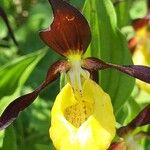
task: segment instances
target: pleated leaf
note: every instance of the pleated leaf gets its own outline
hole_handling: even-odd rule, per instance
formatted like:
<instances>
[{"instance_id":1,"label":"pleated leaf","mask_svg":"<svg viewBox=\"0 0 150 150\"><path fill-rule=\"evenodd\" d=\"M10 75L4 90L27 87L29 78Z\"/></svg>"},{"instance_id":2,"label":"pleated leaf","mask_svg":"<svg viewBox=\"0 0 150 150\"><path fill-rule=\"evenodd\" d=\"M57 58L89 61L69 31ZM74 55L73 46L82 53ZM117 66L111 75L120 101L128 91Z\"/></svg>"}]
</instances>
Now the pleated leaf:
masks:
<instances>
[{"instance_id":1,"label":"pleated leaf","mask_svg":"<svg viewBox=\"0 0 150 150\"><path fill-rule=\"evenodd\" d=\"M21 78L25 78L21 81L23 82L27 79L31 72L35 67L35 66L43 56L45 53L44 51L39 51L34 53L33 53L19 58L12 62L10 62L4 66L3 65L0 69L0 98L2 98L4 96L10 95L14 92L18 85ZM6 87L8 88L5 88Z\"/></svg>"},{"instance_id":2,"label":"pleated leaf","mask_svg":"<svg viewBox=\"0 0 150 150\"><path fill-rule=\"evenodd\" d=\"M115 7L116 12L118 21L117 21L119 29L120 28L130 24L131 22L130 13L129 9L130 10L132 5L134 1L135 0L127 0L119 2L114 5ZM122 17L123 16L125 17Z\"/></svg>"},{"instance_id":3,"label":"pleated leaf","mask_svg":"<svg viewBox=\"0 0 150 150\"><path fill-rule=\"evenodd\" d=\"M88 50L88 55L100 58L105 61L110 63L119 64L132 64L131 55L128 49L127 48L127 44L125 38L120 32L118 29L117 25L117 21L115 11L112 2L109 0L86 0L83 12L90 24L92 33L92 41L90 46ZM100 84L102 87L111 97L114 108L114 112L117 113L118 111L128 98L130 95L132 91L134 84L134 80L133 78L123 74L124 73L119 73L111 69L105 71L101 71L100 76Z\"/></svg>"},{"instance_id":4,"label":"pleated leaf","mask_svg":"<svg viewBox=\"0 0 150 150\"><path fill-rule=\"evenodd\" d=\"M3 141L3 145L2 150L10 150L8 149L13 150L17 150L17 139L15 131L13 126L11 125L10 127L5 130L4 138Z\"/></svg>"},{"instance_id":5,"label":"pleated leaf","mask_svg":"<svg viewBox=\"0 0 150 150\"><path fill-rule=\"evenodd\" d=\"M15 97L19 95L14 94L14 93L18 93L15 91L20 88L25 82L28 78L31 73L37 64L44 55L46 51L44 50L40 50L40 51L24 56L23 56L19 58L14 61L10 62L4 66L3 65L0 69L0 114L2 113L5 108L14 98L14 95L16 96Z\"/></svg>"}]
</instances>

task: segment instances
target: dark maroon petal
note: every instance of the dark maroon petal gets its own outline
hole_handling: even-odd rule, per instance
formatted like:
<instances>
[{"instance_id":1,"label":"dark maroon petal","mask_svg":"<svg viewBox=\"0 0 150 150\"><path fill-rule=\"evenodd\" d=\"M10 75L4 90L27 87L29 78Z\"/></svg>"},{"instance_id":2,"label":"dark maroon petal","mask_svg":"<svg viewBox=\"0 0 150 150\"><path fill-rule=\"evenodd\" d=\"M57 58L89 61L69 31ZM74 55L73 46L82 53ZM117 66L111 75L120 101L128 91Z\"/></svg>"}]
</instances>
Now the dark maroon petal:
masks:
<instances>
[{"instance_id":1,"label":"dark maroon petal","mask_svg":"<svg viewBox=\"0 0 150 150\"><path fill-rule=\"evenodd\" d=\"M98 70L91 70L93 71L89 70L90 76L91 79L97 83L99 83L99 74Z\"/></svg>"},{"instance_id":2,"label":"dark maroon petal","mask_svg":"<svg viewBox=\"0 0 150 150\"><path fill-rule=\"evenodd\" d=\"M150 83L150 67L146 66L136 65L121 65L123 66L119 65L115 65L111 64L112 67L131 76L141 80L145 82Z\"/></svg>"},{"instance_id":3,"label":"dark maroon petal","mask_svg":"<svg viewBox=\"0 0 150 150\"><path fill-rule=\"evenodd\" d=\"M16 118L18 116L19 112L23 110L27 107L37 98L38 94L39 93L35 91L33 92L28 94L20 97L18 98L8 105L8 106L5 110L1 117L0 118L0 130L4 129L5 128L11 124Z\"/></svg>"},{"instance_id":4,"label":"dark maroon petal","mask_svg":"<svg viewBox=\"0 0 150 150\"><path fill-rule=\"evenodd\" d=\"M100 70L98 69L102 70L105 69L110 68L110 65L103 61L97 58L91 57L87 58L82 60L82 64L81 64L84 69L91 70Z\"/></svg>"},{"instance_id":5,"label":"dark maroon petal","mask_svg":"<svg viewBox=\"0 0 150 150\"><path fill-rule=\"evenodd\" d=\"M6 14L4 10L0 7L0 15L4 21L8 29L9 33L10 36L15 44L18 45L17 41L16 40L13 32L10 25Z\"/></svg>"},{"instance_id":6,"label":"dark maroon petal","mask_svg":"<svg viewBox=\"0 0 150 150\"><path fill-rule=\"evenodd\" d=\"M136 119L133 119L131 123L128 125L135 128L141 126L150 124L150 105L149 105L143 109L135 118Z\"/></svg>"},{"instance_id":7,"label":"dark maroon petal","mask_svg":"<svg viewBox=\"0 0 150 150\"><path fill-rule=\"evenodd\" d=\"M150 83L150 67L146 66L136 65L119 65L108 63L105 62L97 58L94 58L90 57L92 58L87 58L82 61L82 67L88 70L96 70L100 69L103 70L101 69L113 68L117 70L127 74L131 76L141 80L145 82Z\"/></svg>"},{"instance_id":8,"label":"dark maroon petal","mask_svg":"<svg viewBox=\"0 0 150 150\"><path fill-rule=\"evenodd\" d=\"M122 127L117 131L118 135L122 137L126 135L131 131L135 129L136 127L140 127L141 126L150 124L150 105L149 105L143 109L129 124L123 127Z\"/></svg>"},{"instance_id":9,"label":"dark maroon petal","mask_svg":"<svg viewBox=\"0 0 150 150\"><path fill-rule=\"evenodd\" d=\"M71 52L71 54L78 53L84 53L88 46L91 40L91 34L90 29L88 23L84 17L77 9L70 5L66 2L62 0L49 0L50 3L52 7L54 15L54 19L53 22L50 27L45 30L41 31L40 34L41 39L50 47L55 51L60 54L64 56L68 56Z\"/></svg>"},{"instance_id":10,"label":"dark maroon petal","mask_svg":"<svg viewBox=\"0 0 150 150\"><path fill-rule=\"evenodd\" d=\"M124 126L118 129L117 130L117 135L121 137L124 137L134 130L135 129L131 127L127 125L128 126Z\"/></svg>"},{"instance_id":11,"label":"dark maroon petal","mask_svg":"<svg viewBox=\"0 0 150 150\"><path fill-rule=\"evenodd\" d=\"M8 105L6 109L4 111L0 118L0 130L4 129L5 128L11 124L16 118L18 116L19 112L23 110L27 107L36 99L38 95L41 91L43 89L49 84L57 78L60 73L65 71L69 70L70 66L67 61L61 60L53 64L49 69L45 80L44 81L37 89L30 93L22 96L16 99Z\"/></svg>"},{"instance_id":12,"label":"dark maroon petal","mask_svg":"<svg viewBox=\"0 0 150 150\"><path fill-rule=\"evenodd\" d=\"M109 150L126 150L125 147L126 147L125 142L114 142L116 143L112 143L108 149Z\"/></svg>"},{"instance_id":13,"label":"dark maroon petal","mask_svg":"<svg viewBox=\"0 0 150 150\"><path fill-rule=\"evenodd\" d=\"M132 22L132 25L135 30L138 30L147 25L148 25L149 21L149 17L147 15L146 17L137 19Z\"/></svg>"},{"instance_id":14,"label":"dark maroon petal","mask_svg":"<svg viewBox=\"0 0 150 150\"><path fill-rule=\"evenodd\" d=\"M49 69L46 77L45 84L49 84L50 82L54 80L59 76L61 72L67 72L70 68L71 67L69 63L65 60L59 60L53 64Z\"/></svg>"}]
</instances>

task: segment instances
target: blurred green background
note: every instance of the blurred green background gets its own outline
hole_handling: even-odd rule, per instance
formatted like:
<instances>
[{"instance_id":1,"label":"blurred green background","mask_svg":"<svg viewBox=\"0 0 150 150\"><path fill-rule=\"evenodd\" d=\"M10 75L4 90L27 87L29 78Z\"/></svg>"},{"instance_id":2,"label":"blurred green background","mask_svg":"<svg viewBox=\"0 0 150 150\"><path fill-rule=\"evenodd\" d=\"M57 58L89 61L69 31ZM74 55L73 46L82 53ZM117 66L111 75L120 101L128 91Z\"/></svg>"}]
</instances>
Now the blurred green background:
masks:
<instances>
[{"instance_id":1,"label":"blurred green background","mask_svg":"<svg viewBox=\"0 0 150 150\"><path fill-rule=\"evenodd\" d=\"M14 99L19 96L31 91L37 87L43 80L50 65L60 58L60 56L50 49L40 40L39 33L40 30L47 28L52 21L53 14L50 6L47 0L25 0L27 1L19 0L0 0L0 5L5 11L14 34L18 43L18 46L15 45L11 38L4 20L0 16L0 115L8 104ZM50 111L56 96L59 91L59 79L58 79L44 90L33 104L20 114L16 121L4 131L0 131L0 150L54 150L53 146L49 138L49 134L48 132L50 124ZM112 1L117 18L117 27L127 39L133 36L134 34L131 24L132 20L144 16L147 11L146 0L125 0L118 4L116 0ZM149 94L143 91L136 97L136 101L131 101L131 97L120 111L122 116L118 116L118 122L123 124L133 118L146 104L150 102L150 98ZM84 8L83 12L86 16L89 20L88 11L90 14L90 9L85 4L85 0L69 0L70 3L80 10ZM111 96L115 92L106 88L107 86L102 82L102 86ZM97 51L93 53L88 50L87 55L97 56L98 58ZM121 104L114 102L114 107L119 108ZM132 95L135 96L138 90L136 86ZM131 92L134 85L134 80L132 83ZM117 61L118 55L113 59ZM100 9L98 5L97 12ZM103 55L101 57L107 60ZM106 80L103 77L101 81ZM129 91L127 96L128 98L130 93ZM95 45L91 43L91 47ZM102 19L99 17L98 21ZM122 85L118 80L120 86ZM91 20L88 21L92 24ZM92 29L93 33L94 29Z\"/></svg>"}]
</instances>

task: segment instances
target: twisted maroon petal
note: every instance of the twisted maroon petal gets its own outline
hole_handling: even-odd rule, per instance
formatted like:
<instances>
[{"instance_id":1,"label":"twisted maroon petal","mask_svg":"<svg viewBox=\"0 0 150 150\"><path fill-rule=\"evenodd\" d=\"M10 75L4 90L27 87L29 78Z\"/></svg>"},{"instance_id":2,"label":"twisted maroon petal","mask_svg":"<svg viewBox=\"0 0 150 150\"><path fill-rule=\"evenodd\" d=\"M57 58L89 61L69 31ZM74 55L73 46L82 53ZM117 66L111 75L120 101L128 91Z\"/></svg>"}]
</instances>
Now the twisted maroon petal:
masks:
<instances>
[{"instance_id":1,"label":"twisted maroon petal","mask_svg":"<svg viewBox=\"0 0 150 150\"><path fill-rule=\"evenodd\" d=\"M125 126L120 128L120 130L119 128L117 132L118 134L118 135L122 137L126 135L131 131L135 129L136 127L140 127L141 126L150 124L150 115L149 117L150 113L150 105L149 105L143 109L129 124Z\"/></svg>"},{"instance_id":2,"label":"twisted maroon petal","mask_svg":"<svg viewBox=\"0 0 150 150\"><path fill-rule=\"evenodd\" d=\"M64 56L68 56L71 52L71 54L78 53L84 53L88 46L91 40L91 34L90 29L88 23L84 17L77 9L70 5L66 2L62 0L49 0L50 3L52 7L54 15L54 19L53 22L50 27L45 30L41 31L40 34L41 39L50 47L55 51L60 54Z\"/></svg>"},{"instance_id":3,"label":"twisted maroon petal","mask_svg":"<svg viewBox=\"0 0 150 150\"><path fill-rule=\"evenodd\" d=\"M27 107L36 99L38 95L41 91L43 89L49 84L53 81L57 79L58 75L62 72L69 70L70 66L67 61L61 60L53 64L49 69L45 80L44 81L37 89L30 93L22 96L16 99L7 106L3 113L0 117L0 130L4 129L5 128L11 124L16 118L18 116L19 112L23 110Z\"/></svg>"},{"instance_id":4,"label":"twisted maroon petal","mask_svg":"<svg viewBox=\"0 0 150 150\"><path fill-rule=\"evenodd\" d=\"M150 83L150 67L146 66L136 65L119 65L108 63L105 62L97 58L89 57L91 58L87 58L82 61L82 67L88 70L99 70L106 69L110 68L115 69L122 72L127 74L131 76L141 80L145 82Z\"/></svg>"}]
</instances>

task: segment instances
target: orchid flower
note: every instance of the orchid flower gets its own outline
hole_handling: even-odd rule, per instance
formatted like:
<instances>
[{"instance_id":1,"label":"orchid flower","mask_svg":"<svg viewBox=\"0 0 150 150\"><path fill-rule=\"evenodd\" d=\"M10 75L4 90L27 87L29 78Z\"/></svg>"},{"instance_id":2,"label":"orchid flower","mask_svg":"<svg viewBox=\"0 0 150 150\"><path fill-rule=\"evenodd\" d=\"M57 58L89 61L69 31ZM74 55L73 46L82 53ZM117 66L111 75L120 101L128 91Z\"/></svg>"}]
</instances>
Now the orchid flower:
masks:
<instances>
[{"instance_id":1,"label":"orchid flower","mask_svg":"<svg viewBox=\"0 0 150 150\"><path fill-rule=\"evenodd\" d=\"M134 64L139 64L143 65L150 66L150 33L150 27L149 23L150 17L150 1L148 0L147 1L148 12L147 15L145 17L134 20L133 21L132 25L135 32L135 36L131 38L128 42L128 46L131 51L133 55L133 60ZM150 92L150 85L143 82L139 80L137 80L137 85L142 89L147 90L145 91Z\"/></svg>"},{"instance_id":2,"label":"orchid flower","mask_svg":"<svg viewBox=\"0 0 150 150\"><path fill-rule=\"evenodd\" d=\"M108 150L144 150L144 148L137 142L140 140L145 137L149 137L150 135L150 133L142 131L138 131L138 133L135 129L142 126L146 125L150 125L150 116L149 118L150 110L150 105L148 105L130 122L125 126L122 127L117 130L117 133L120 138L120 140L116 142L112 143L112 144Z\"/></svg>"},{"instance_id":3,"label":"orchid flower","mask_svg":"<svg viewBox=\"0 0 150 150\"><path fill-rule=\"evenodd\" d=\"M150 83L150 68L145 66L127 65L119 65L105 62L97 58L91 57L87 58L83 58L83 54L84 54L91 41L91 32L87 21L79 11L65 1L61 0L49 0L53 10L54 18L52 24L46 29L40 32L41 39L52 49L64 57L64 60L60 60L51 65L49 69L46 77L42 84L32 92L16 99L7 106L0 118L0 128L3 129L10 125L15 120L19 113L31 104L45 87L58 78L58 76L62 73L66 75L67 81L64 87L62 88L55 101L51 113L51 118L50 136L56 149L61 150L92 150L106 150L110 144L115 135L115 117L113 113L113 109L109 95L103 91L101 87L95 82L91 78L90 72L95 71L112 68L144 81Z\"/></svg>"}]
</instances>

